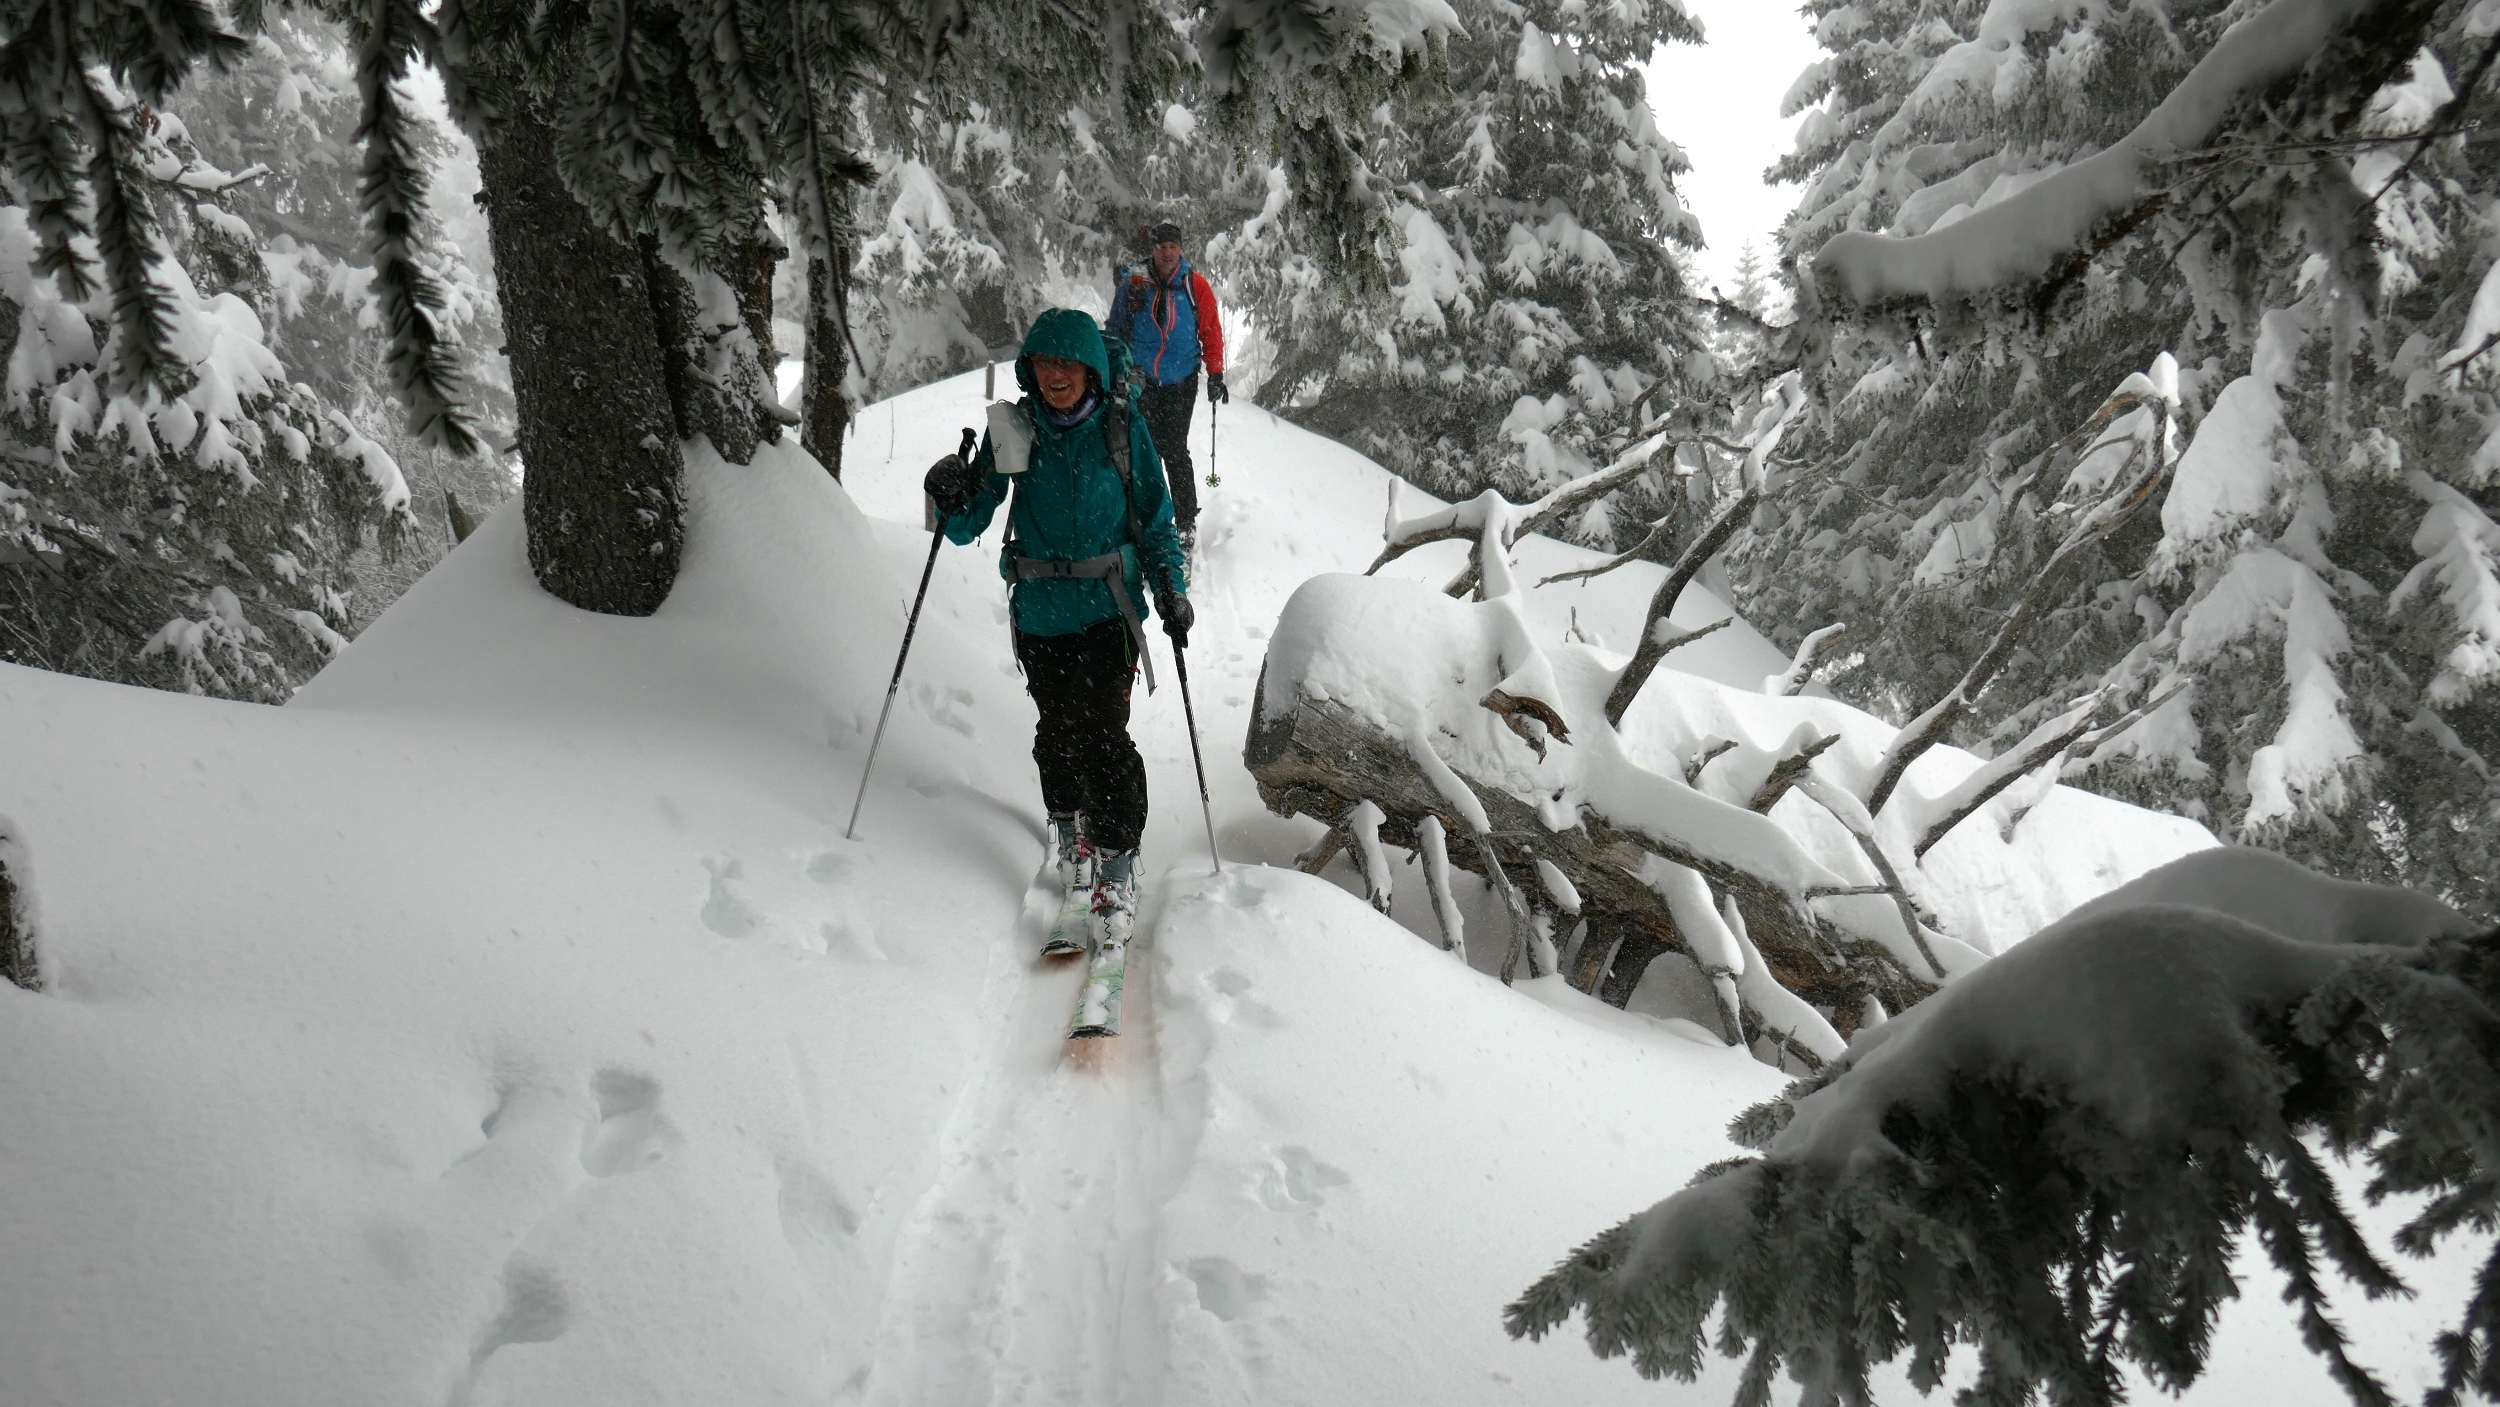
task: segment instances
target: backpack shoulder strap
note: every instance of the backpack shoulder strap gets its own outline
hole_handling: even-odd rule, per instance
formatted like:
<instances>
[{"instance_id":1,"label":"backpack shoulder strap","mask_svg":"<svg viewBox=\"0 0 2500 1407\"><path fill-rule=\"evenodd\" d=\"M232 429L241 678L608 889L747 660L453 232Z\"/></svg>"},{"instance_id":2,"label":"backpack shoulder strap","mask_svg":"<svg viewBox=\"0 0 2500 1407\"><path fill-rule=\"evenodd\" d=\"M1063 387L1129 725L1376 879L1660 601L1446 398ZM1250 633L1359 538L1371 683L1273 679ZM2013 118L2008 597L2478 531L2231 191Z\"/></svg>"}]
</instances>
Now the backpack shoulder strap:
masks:
<instances>
[{"instance_id":1,"label":"backpack shoulder strap","mask_svg":"<svg viewBox=\"0 0 2500 1407\"><path fill-rule=\"evenodd\" d=\"M1134 501L1134 481L1131 450L1131 408L1129 398L1123 391L1109 396L1099 423L1104 437L1106 453L1120 477L1130 540L1142 550L1144 544Z\"/></svg>"}]
</instances>

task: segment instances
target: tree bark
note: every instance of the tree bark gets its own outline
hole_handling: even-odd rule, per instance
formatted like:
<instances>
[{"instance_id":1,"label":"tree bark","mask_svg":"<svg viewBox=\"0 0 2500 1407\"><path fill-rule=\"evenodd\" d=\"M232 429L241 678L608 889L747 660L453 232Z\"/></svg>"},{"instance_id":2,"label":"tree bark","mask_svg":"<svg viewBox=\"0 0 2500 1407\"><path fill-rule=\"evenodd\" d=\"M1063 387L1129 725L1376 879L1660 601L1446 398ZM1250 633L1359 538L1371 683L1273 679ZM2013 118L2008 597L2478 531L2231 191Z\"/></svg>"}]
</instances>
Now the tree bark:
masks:
<instances>
[{"instance_id":1,"label":"tree bark","mask_svg":"<svg viewBox=\"0 0 2500 1407\"><path fill-rule=\"evenodd\" d=\"M801 415L802 444L838 482L842 476L842 448L853 411L843 385L850 369L849 336L842 313L847 304L848 250L837 251L838 269L829 269L827 260L810 259L807 271L808 300Z\"/></svg>"},{"instance_id":2,"label":"tree bark","mask_svg":"<svg viewBox=\"0 0 2500 1407\"><path fill-rule=\"evenodd\" d=\"M701 433L728 463L749 464L759 443L777 434L777 426L760 403L769 383L759 358L738 339L704 322L695 285L664 257L654 237L646 235L637 239L636 252L644 267L677 436L682 441ZM727 331L746 330L745 309L740 308L740 320Z\"/></svg>"},{"instance_id":3,"label":"tree bark","mask_svg":"<svg viewBox=\"0 0 2500 1407\"><path fill-rule=\"evenodd\" d=\"M41 983L31 902L11 873L7 863L10 851L18 847L4 823L0 823L0 979L30 991L40 990Z\"/></svg>"},{"instance_id":4,"label":"tree bark","mask_svg":"<svg viewBox=\"0 0 2500 1407\"><path fill-rule=\"evenodd\" d=\"M585 610L628 616L650 615L666 599L678 569L683 539L682 461L649 280L639 252L609 236L564 188L556 165L554 132L527 99L516 101L501 137L481 150L481 170L508 344L524 469L523 504L530 562L547 592Z\"/></svg>"}]
</instances>

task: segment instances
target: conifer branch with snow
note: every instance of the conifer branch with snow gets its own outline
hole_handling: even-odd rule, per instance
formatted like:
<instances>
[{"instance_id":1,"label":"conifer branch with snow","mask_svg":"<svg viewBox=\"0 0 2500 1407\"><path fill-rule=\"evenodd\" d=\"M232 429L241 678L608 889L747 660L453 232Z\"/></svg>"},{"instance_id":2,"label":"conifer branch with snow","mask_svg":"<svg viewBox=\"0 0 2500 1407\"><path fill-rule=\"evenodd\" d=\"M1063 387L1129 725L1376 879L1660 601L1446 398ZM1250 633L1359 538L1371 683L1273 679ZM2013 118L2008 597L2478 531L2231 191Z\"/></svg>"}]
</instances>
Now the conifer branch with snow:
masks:
<instances>
[{"instance_id":1,"label":"conifer branch with snow","mask_svg":"<svg viewBox=\"0 0 2500 1407\"><path fill-rule=\"evenodd\" d=\"M2200 1377L2221 1303L2235 1294L2232 1247L2252 1232L2288 1285L2306 1340L2357 1404L2390 1401L2328 1313L2322 1268L2376 1296L2404 1292L2398 1275L2358 1231L2311 1143L2373 1169L2367 1196L2430 1195L2396 1243L2418 1257L2468 1225L2487 1232L2500 1217L2500 936L2417 894L2327 880L2257 851L2220 850L2186 858L2095 901L1906 1014L1860 1034L1843 1058L1738 1119L1730 1135L1762 1155L1705 1167L1690 1187L1585 1244L1509 1306L1512 1334L1540 1338L1581 1312L1591 1348L1652 1378L1697 1375L1717 1317L1721 1352L1747 1361L1735 1400L1759 1404L1784 1370L1811 1404L1866 1401L1870 1370L1906 1354L1913 1385L1932 1391L1959 1343L1979 1350L1973 1400L2112 1402L2124 1395L2126 1366L2174 1392ZM2444 1373L2431 1401L2500 1390L2500 1248L2493 1248L2475 1293L2439 1342Z\"/></svg>"}]
</instances>

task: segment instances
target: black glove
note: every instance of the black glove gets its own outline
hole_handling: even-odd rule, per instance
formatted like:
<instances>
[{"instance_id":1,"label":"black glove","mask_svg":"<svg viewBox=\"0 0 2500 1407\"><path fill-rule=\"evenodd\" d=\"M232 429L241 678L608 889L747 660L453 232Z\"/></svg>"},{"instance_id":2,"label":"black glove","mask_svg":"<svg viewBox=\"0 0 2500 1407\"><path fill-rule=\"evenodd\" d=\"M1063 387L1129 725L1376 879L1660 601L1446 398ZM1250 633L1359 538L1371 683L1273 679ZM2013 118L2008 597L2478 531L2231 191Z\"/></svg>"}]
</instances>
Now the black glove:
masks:
<instances>
[{"instance_id":1,"label":"black glove","mask_svg":"<svg viewBox=\"0 0 2500 1407\"><path fill-rule=\"evenodd\" d=\"M1226 385L1224 373L1220 371L1210 371L1207 377L1207 397L1210 403L1224 403L1229 401L1229 392Z\"/></svg>"},{"instance_id":2,"label":"black glove","mask_svg":"<svg viewBox=\"0 0 2500 1407\"><path fill-rule=\"evenodd\" d=\"M1194 623L1194 609L1186 596L1174 591L1166 590L1155 594L1155 610L1162 619L1166 633L1177 645L1185 647L1187 635Z\"/></svg>"},{"instance_id":3,"label":"black glove","mask_svg":"<svg viewBox=\"0 0 2500 1407\"><path fill-rule=\"evenodd\" d=\"M978 466L959 455L950 455L935 462L924 478L924 491L934 504L941 517L950 517L968 504L981 485L982 473Z\"/></svg>"}]
</instances>

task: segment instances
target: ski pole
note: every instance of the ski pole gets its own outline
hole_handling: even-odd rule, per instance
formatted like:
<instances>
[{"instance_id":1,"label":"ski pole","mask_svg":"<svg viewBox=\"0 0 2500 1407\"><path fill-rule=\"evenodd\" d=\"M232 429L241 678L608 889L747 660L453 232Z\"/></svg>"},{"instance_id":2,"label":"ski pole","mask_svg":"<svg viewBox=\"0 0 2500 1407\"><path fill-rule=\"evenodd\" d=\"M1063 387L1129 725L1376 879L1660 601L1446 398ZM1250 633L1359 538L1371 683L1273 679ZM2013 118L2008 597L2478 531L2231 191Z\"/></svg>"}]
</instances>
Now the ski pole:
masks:
<instances>
[{"instance_id":1,"label":"ski pole","mask_svg":"<svg viewBox=\"0 0 2500 1407\"><path fill-rule=\"evenodd\" d=\"M907 619L907 624L894 670L883 704L845 835L846 840L855 839L856 823L861 811L873 766L900 682L937 557L945 538L942 521L933 532L929 553ZM957 455L968 460L977 445L976 431L965 428Z\"/></svg>"},{"instance_id":2,"label":"ski pole","mask_svg":"<svg viewBox=\"0 0 2500 1407\"><path fill-rule=\"evenodd\" d=\"M1221 862L1212 821L1210 800L1189 686L1184 645L1177 637L1173 642L1176 670L1180 683L1198 785L1215 874L1221 876Z\"/></svg>"}]
</instances>

